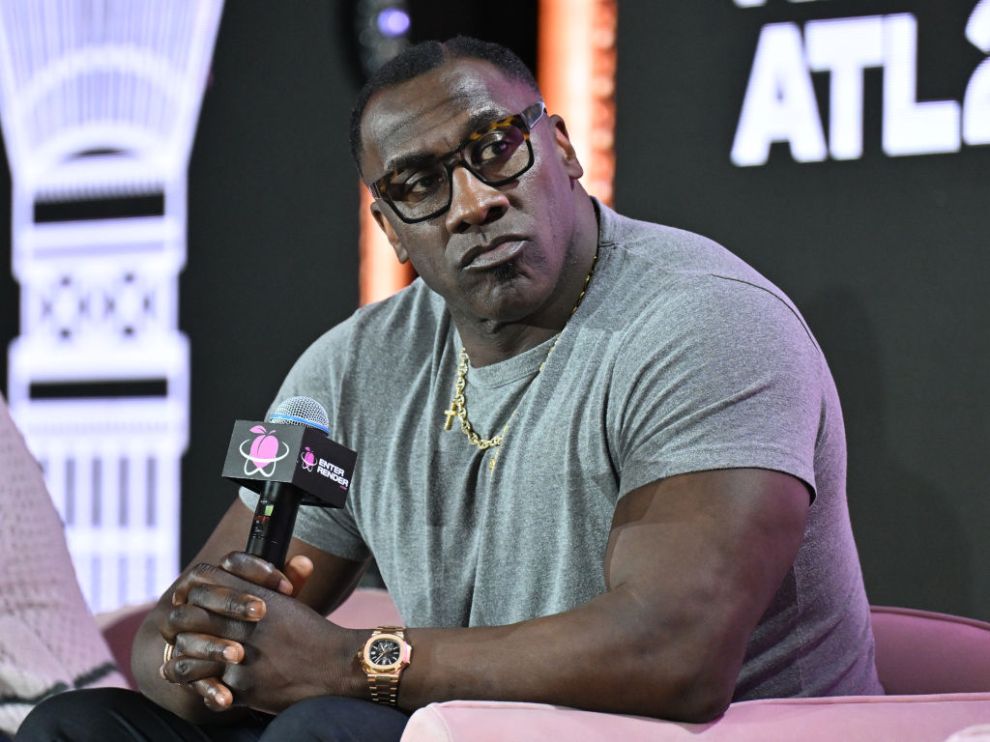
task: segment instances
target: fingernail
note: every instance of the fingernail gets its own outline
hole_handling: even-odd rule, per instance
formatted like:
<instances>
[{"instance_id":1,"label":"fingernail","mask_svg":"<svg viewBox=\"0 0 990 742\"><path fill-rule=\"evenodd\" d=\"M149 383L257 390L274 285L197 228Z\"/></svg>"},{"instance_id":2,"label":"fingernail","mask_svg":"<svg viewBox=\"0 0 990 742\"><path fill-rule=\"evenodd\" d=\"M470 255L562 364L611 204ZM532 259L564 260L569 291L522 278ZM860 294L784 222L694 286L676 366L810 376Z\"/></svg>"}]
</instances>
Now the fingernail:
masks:
<instances>
[{"instance_id":1,"label":"fingernail","mask_svg":"<svg viewBox=\"0 0 990 742\"><path fill-rule=\"evenodd\" d=\"M265 603L260 600L252 600L247 603L245 610L248 616L254 618L260 618L264 616L266 608Z\"/></svg>"},{"instance_id":2,"label":"fingernail","mask_svg":"<svg viewBox=\"0 0 990 742\"><path fill-rule=\"evenodd\" d=\"M171 595L171 602L173 606L179 605L180 601L176 593L174 591Z\"/></svg>"},{"instance_id":3,"label":"fingernail","mask_svg":"<svg viewBox=\"0 0 990 742\"><path fill-rule=\"evenodd\" d=\"M292 584L288 579L282 578L279 583L278 587L278 591L286 595L292 595L294 589Z\"/></svg>"},{"instance_id":4,"label":"fingernail","mask_svg":"<svg viewBox=\"0 0 990 742\"><path fill-rule=\"evenodd\" d=\"M167 680L164 670L164 664L162 664L159 669L159 673L160 677L164 680Z\"/></svg>"},{"instance_id":5,"label":"fingernail","mask_svg":"<svg viewBox=\"0 0 990 742\"><path fill-rule=\"evenodd\" d=\"M227 700L224 694L223 694L216 688L210 688L208 692L210 698L214 704L214 705L223 707L227 705Z\"/></svg>"},{"instance_id":6,"label":"fingernail","mask_svg":"<svg viewBox=\"0 0 990 742\"><path fill-rule=\"evenodd\" d=\"M239 653L235 647L231 646L226 646L222 653L224 658L229 661L234 662L238 661Z\"/></svg>"}]
</instances>

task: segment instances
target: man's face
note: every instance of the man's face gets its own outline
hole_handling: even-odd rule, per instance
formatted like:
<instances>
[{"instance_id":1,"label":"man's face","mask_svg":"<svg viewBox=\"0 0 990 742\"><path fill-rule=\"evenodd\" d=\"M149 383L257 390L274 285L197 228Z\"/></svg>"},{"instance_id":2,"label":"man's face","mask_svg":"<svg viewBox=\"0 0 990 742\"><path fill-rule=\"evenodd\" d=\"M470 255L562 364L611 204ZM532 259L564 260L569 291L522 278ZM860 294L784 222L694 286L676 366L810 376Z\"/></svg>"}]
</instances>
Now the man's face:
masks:
<instances>
[{"instance_id":1,"label":"man's face","mask_svg":"<svg viewBox=\"0 0 990 742\"><path fill-rule=\"evenodd\" d=\"M516 179L498 187L488 186L463 167L455 167L451 175L452 200L449 211L417 224L405 224L385 201L378 200L372 206L376 219L386 232L400 260L409 260L425 282L445 299L455 317L503 323L538 319L541 310L546 308L564 274L575 239L574 182L582 173L559 118L546 116L533 126L531 139L535 160L531 168ZM458 148L479 125L520 113L538 100L538 95L525 84L508 78L491 64L478 60L455 60L407 82L375 93L366 108L362 120L362 172L369 183L392 171L396 162L413 157L439 158Z\"/></svg>"}]
</instances>

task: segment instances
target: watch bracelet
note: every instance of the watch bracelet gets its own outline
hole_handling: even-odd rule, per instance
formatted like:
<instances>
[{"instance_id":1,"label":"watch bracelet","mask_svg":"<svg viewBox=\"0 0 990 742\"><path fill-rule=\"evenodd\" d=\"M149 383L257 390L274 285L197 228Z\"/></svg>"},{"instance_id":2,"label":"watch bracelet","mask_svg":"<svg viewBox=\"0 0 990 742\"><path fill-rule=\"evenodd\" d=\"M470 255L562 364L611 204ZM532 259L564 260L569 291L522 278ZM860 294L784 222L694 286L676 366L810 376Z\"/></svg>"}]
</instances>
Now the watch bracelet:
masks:
<instances>
[{"instance_id":1,"label":"watch bracelet","mask_svg":"<svg viewBox=\"0 0 990 742\"><path fill-rule=\"evenodd\" d=\"M397 707L399 678L395 677L384 676L368 674L368 683L372 702Z\"/></svg>"}]
</instances>

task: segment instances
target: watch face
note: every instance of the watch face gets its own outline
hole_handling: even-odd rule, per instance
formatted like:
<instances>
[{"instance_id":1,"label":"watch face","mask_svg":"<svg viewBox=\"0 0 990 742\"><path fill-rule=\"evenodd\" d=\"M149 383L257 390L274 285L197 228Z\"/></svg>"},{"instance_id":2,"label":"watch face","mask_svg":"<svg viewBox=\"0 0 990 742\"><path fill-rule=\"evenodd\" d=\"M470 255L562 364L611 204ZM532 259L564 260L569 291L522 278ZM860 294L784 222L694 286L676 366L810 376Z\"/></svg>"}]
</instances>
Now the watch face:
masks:
<instances>
[{"instance_id":1,"label":"watch face","mask_svg":"<svg viewBox=\"0 0 990 742\"><path fill-rule=\"evenodd\" d=\"M386 638L382 638L374 641L370 644L368 651L368 656L372 664L379 667L388 667L394 665L399 661L401 649L400 645L396 641Z\"/></svg>"}]
</instances>

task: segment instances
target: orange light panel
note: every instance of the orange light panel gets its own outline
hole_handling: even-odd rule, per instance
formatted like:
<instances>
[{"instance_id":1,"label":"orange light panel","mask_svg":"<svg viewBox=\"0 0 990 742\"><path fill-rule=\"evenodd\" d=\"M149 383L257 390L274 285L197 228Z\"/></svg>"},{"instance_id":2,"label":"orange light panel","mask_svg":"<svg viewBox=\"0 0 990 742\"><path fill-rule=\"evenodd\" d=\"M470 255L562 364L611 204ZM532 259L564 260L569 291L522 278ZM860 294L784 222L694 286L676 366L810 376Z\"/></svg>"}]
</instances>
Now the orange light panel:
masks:
<instances>
[{"instance_id":1,"label":"orange light panel","mask_svg":"<svg viewBox=\"0 0 990 742\"><path fill-rule=\"evenodd\" d=\"M612 204L615 167L614 149L617 0L540 0L538 39L538 78L549 112L562 116L585 172L583 180L587 190L606 204Z\"/></svg>"}]
</instances>

